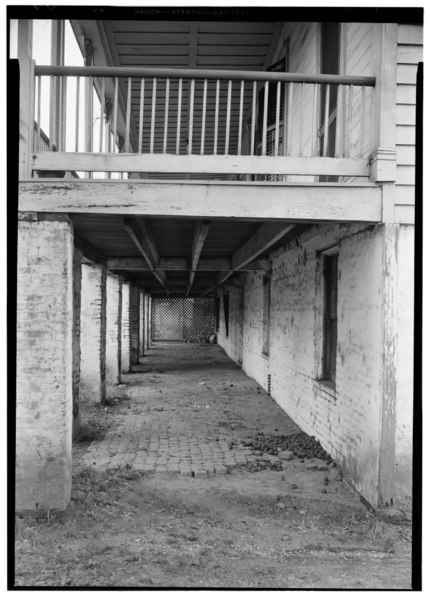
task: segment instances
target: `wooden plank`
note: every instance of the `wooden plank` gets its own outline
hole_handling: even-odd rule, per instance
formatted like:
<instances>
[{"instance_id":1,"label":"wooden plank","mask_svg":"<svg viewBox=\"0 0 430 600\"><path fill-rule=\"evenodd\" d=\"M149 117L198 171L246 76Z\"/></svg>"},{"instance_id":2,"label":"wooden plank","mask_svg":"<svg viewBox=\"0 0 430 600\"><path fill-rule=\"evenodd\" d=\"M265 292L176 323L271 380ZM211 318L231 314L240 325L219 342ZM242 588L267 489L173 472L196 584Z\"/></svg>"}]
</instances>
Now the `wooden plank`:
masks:
<instances>
[{"instance_id":1,"label":"wooden plank","mask_svg":"<svg viewBox=\"0 0 430 600\"><path fill-rule=\"evenodd\" d=\"M409 125L396 125L396 135L395 140L398 145L408 145L415 146L415 126Z\"/></svg>"},{"instance_id":2,"label":"wooden plank","mask_svg":"<svg viewBox=\"0 0 430 600\"><path fill-rule=\"evenodd\" d=\"M106 259L107 268L113 270L151 270L146 261L139 258L129 257L113 257ZM194 271L230 271L232 268L231 258L219 257L221 258L200 258ZM156 265L156 270L171 271L189 271L189 262L186 258L166 257L160 257ZM266 260L256 260L250 262L237 270L240 271L266 271L270 269L270 261Z\"/></svg>"},{"instance_id":3,"label":"wooden plank","mask_svg":"<svg viewBox=\"0 0 430 600\"><path fill-rule=\"evenodd\" d=\"M288 220L300 222L381 222L381 188L374 184L354 184L253 182L228 182L172 180L167 181L125 180L59 180L38 179L19 182L18 210L30 212L56 212L98 214L143 215L157 217L185 217L206 219L221 218L234 218L246 220Z\"/></svg>"},{"instance_id":4,"label":"wooden plank","mask_svg":"<svg viewBox=\"0 0 430 600\"><path fill-rule=\"evenodd\" d=\"M395 213L394 219L396 223L407 224L415 224L415 206L409 206L395 205L394 215Z\"/></svg>"},{"instance_id":5,"label":"wooden plank","mask_svg":"<svg viewBox=\"0 0 430 600\"><path fill-rule=\"evenodd\" d=\"M412 84L398 84L396 87L396 99L397 103L402 104L409 104L416 105L416 85Z\"/></svg>"},{"instance_id":6,"label":"wooden plank","mask_svg":"<svg viewBox=\"0 0 430 600\"><path fill-rule=\"evenodd\" d=\"M416 112L415 105L406 104L406 105L401 104L397 103L396 108L396 125L410 125L415 126L415 122Z\"/></svg>"},{"instance_id":7,"label":"wooden plank","mask_svg":"<svg viewBox=\"0 0 430 600\"><path fill-rule=\"evenodd\" d=\"M396 186L395 191L395 205L407 205L411 206L415 205L415 198L416 192L414 186Z\"/></svg>"},{"instance_id":8,"label":"wooden plank","mask_svg":"<svg viewBox=\"0 0 430 600\"><path fill-rule=\"evenodd\" d=\"M164 272L156 270L156 264L158 261L158 256L155 256L155 250L150 238L141 229L142 221L138 221L134 218L127 218L129 219L124 219L123 224L127 232L144 258L146 260L151 271L155 277L161 284L168 294L169 292L166 283L167 278Z\"/></svg>"},{"instance_id":9,"label":"wooden plank","mask_svg":"<svg viewBox=\"0 0 430 600\"><path fill-rule=\"evenodd\" d=\"M43 152L33 154L32 169L44 171L73 170L77 171L88 170L104 172L116 172L191 173L272 174L317 175L336 175L362 177L368 177L369 172L367 163L367 159L351 159L328 157L293 157L197 155L185 156L178 156L170 154L116 154Z\"/></svg>"},{"instance_id":10,"label":"wooden plank","mask_svg":"<svg viewBox=\"0 0 430 600\"><path fill-rule=\"evenodd\" d=\"M396 165L396 185L415 185L415 167L406 165Z\"/></svg>"},{"instance_id":11,"label":"wooden plank","mask_svg":"<svg viewBox=\"0 0 430 600\"><path fill-rule=\"evenodd\" d=\"M195 226L193 241L191 253L191 266L189 274L189 280L186 295L188 295L193 284L194 279L201 252L202 252L203 246L209 231L210 223L207 221L198 221Z\"/></svg>"},{"instance_id":12,"label":"wooden plank","mask_svg":"<svg viewBox=\"0 0 430 600\"><path fill-rule=\"evenodd\" d=\"M423 25L415 25L399 24L398 29L398 44L408 44L415 45L423 43Z\"/></svg>"},{"instance_id":13,"label":"wooden plank","mask_svg":"<svg viewBox=\"0 0 430 600\"><path fill-rule=\"evenodd\" d=\"M396 145L396 149L397 165L415 165L415 146L408 145L406 146L400 145Z\"/></svg>"},{"instance_id":14,"label":"wooden plank","mask_svg":"<svg viewBox=\"0 0 430 600\"><path fill-rule=\"evenodd\" d=\"M168 130L169 108L169 100L170 84L170 80L168 77L166 81L165 102L164 122L163 143L163 153L167 153L167 140Z\"/></svg>"},{"instance_id":15,"label":"wooden plank","mask_svg":"<svg viewBox=\"0 0 430 600\"><path fill-rule=\"evenodd\" d=\"M397 84L416 84L417 76L417 65L406 65L399 64L397 67L397 76L396 80Z\"/></svg>"},{"instance_id":16,"label":"wooden plank","mask_svg":"<svg viewBox=\"0 0 430 600\"><path fill-rule=\"evenodd\" d=\"M398 47L397 56L397 60L398 64L416 64L419 62L423 61L423 45L403 45Z\"/></svg>"}]
</instances>

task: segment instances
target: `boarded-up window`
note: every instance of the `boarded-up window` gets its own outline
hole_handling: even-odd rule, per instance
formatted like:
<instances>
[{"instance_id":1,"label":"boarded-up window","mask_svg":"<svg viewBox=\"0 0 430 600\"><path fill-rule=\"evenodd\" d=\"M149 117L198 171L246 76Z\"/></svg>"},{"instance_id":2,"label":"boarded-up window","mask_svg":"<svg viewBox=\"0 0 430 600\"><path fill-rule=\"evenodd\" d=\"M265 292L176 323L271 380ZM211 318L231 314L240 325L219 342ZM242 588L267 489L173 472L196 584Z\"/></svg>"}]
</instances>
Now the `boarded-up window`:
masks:
<instances>
[{"instance_id":1,"label":"boarded-up window","mask_svg":"<svg viewBox=\"0 0 430 600\"><path fill-rule=\"evenodd\" d=\"M328 381L335 382L336 368L337 330L337 311L338 269L338 254L324 256L324 336L323 359L323 379Z\"/></svg>"},{"instance_id":2,"label":"boarded-up window","mask_svg":"<svg viewBox=\"0 0 430 600\"><path fill-rule=\"evenodd\" d=\"M224 318L225 326L225 334L227 338L229 334L229 293L227 293L223 295Z\"/></svg>"},{"instance_id":3,"label":"boarded-up window","mask_svg":"<svg viewBox=\"0 0 430 600\"><path fill-rule=\"evenodd\" d=\"M263 354L268 356L270 352L270 315L271 293L271 278L268 276L266 276L263 281L263 345L262 350Z\"/></svg>"}]
</instances>

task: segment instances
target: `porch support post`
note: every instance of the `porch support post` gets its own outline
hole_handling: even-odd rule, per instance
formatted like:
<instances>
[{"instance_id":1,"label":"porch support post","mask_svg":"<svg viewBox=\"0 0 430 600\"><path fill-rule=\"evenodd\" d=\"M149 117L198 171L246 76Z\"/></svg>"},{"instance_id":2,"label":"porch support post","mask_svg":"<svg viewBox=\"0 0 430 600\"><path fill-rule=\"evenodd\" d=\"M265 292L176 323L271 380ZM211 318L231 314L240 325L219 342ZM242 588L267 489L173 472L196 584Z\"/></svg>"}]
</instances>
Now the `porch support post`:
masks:
<instances>
[{"instance_id":1,"label":"porch support post","mask_svg":"<svg viewBox=\"0 0 430 600\"><path fill-rule=\"evenodd\" d=\"M109 388L121 383L121 327L122 305L122 282L120 278L108 272L107 276L106 297L106 378L107 392L109 395Z\"/></svg>"},{"instance_id":2,"label":"porch support post","mask_svg":"<svg viewBox=\"0 0 430 600\"><path fill-rule=\"evenodd\" d=\"M131 348L131 355L130 359L132 365L139 364L139 352L140 342L139 338L140 320L140 288L133 286L131 287L130 304L130 326Z\"/></svg>"},{"instance_id":3,"label":"porch support post","mask_svg":"<svg viewBox=\"0 0 430 600\"><path fill-rule=\"evenodd\" d=\"M82 400L93 403L104 403L106 398L106 266L97 264L82 264L82 273L81 314L81 379L80 394Z\"/></svg>"},{"instance_id":4,"label":"porch support post","mask_svg":"<svg viewBox=\"0 0 430 600\"><path fill-rule=\"evenodd\" d=\"M131 365L131 347L130 324L130 309L131 287L131 283L123 281L122 288L121 336L121 373L129 373Z\"/></svg>"},{"instance_id":5,"label":"porch support post","mask_svg":"<svg viewBox=\"0 0 430 600\"><path fill-rule=\"evenodd\" d=\"M77 365L73 360L74 332L74 261L73 228L68 215L57 214L48 219L34 213L18 216L17 322L16 457L16 512L55 509L64 510L69 503L71 492L72 458L73 397L74 369Z\"/></svg>"}]
</instances>

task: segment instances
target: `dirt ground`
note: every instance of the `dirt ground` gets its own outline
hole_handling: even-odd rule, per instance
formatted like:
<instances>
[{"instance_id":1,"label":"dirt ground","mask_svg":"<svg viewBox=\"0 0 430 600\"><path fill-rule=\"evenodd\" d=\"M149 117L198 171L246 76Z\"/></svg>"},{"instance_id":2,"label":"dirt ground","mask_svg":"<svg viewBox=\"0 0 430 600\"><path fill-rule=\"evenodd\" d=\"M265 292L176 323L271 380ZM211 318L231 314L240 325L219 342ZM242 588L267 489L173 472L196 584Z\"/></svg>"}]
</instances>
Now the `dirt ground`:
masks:
<instances>
[{"instance_id":1,"label":"dirt ground","mask_svg":"<svg viewBox=\"0 0 430 600\"><path fill-rule=\"evenodd\" d=\"M389 517L369 512L341 478L337 469L321 458L297 456L277 466L263 461L234 466L228 472L201 479L166 473L149 475L127 464L114 468L94 469L85 465L83 458L92 444L114 430L130 410L136 415L145 409L141 372L127 377L127 385L117 390L115 401L105 406L81 407L82 432L74 447L74 466L72 500L66 513L16 518L15 586L45 587L115 587L180 588L411 589L411 523L405 518ZM174 374L170 373L171 379L160 377L156 384L167 394L167 388L175 385ZM222 432L243 443L237 429L229 430L227 421ZM255 388L257 384L235 369L236 374ZM270 429L266 423L265 435L275 434L275 419ZM225 385L226 373L219 368L220 385ZM279 409L266 394L264 403L273 403L274 415ZM213 378L209 386L213 404L215 382ZM261 401L261 390L256 390L257 402ZM196 387L190 372L190 387ZM238 412L235 422L242 422ZM205 376L199 368L198 378ZM239 400L234 409L240 411Z\"/></svg>"}]
</instances>

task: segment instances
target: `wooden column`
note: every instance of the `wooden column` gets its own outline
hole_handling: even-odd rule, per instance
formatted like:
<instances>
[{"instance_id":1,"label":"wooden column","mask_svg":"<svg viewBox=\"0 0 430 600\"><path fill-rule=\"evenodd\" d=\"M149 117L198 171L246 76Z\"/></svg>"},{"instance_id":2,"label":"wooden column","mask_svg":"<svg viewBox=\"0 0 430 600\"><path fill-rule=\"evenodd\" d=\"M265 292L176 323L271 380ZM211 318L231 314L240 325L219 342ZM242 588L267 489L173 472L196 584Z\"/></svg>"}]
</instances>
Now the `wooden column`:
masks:
<instances>
[{"instance_id":1,"label":"wooden column","mask_svg":"<svg viewBox=\"0 0 430 600\"><path fill-rule=\"evenodd\" d=\"M382 222L394 222L394 183L396 176L396 150L395 139L396 117L396 80L397 58L397 23L379 23L373 25L373 60L375 67L376 82L374 91L373 106L373 152L370 157L370 176L373 181L387 183L383 187Z\"/></svg>"},{"instance_id":2,"label":"wooden column","mask_svg":"<svg viewBox=\"0 0 430 600\"><path fill-rule=\"evenodd\" d=\"M31 20L23 19L19 19L18 24L18 56L20 72L20 76L19 101L20 105L19 116L20 122L19 131L20 135L19 154L19 179L25 179L31 177L31 154L33 149L34 115L34 63L32 60L32 50L33 28Z\"/></svg>"}]
</instances>

